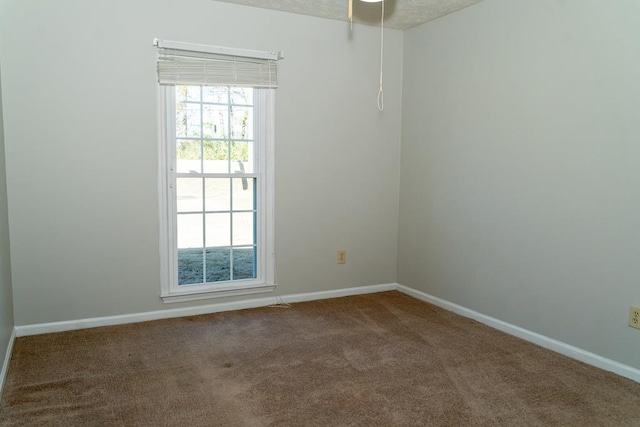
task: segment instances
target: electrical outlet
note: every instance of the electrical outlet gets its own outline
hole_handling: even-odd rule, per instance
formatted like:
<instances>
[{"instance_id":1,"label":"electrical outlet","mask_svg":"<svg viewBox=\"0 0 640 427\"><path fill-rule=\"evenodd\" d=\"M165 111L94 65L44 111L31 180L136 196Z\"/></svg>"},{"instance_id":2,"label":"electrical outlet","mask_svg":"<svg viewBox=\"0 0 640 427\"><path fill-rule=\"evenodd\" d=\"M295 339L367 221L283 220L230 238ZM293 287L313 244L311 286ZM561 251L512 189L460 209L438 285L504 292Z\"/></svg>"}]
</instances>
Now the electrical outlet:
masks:
<instances>
[{"instance_id":1,"label":"electrical outlet","mask_svg":"<svg viewBox=\"0 0 640 427\"><path fill-rule=\"evenodd\" d=\"M346 250L339 250L337 256L337 263L340 264L345 264L346 262Z\"/></svg>"},{"instance_id":2,"label":"electrical outlet","mask_svg":"<svg viewBox=\"0 0 640 427\"><path fill-rule=\"evenodd\" d=\"M629 316L628 325L631 327L635 328L640 329L640 306L631 306Z\"/></svg>"}]
</instances>

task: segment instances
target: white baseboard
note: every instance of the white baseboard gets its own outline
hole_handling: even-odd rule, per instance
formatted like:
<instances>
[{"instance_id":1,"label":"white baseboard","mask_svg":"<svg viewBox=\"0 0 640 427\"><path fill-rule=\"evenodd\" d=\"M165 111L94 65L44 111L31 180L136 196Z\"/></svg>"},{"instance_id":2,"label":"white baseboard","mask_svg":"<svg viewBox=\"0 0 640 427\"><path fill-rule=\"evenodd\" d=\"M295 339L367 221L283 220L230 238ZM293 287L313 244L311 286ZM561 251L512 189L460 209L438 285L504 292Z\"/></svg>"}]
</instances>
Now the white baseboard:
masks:
<instances>
[{"instance_id":1,"label":"white baseboard","mask_svg":"<svg viewBox=\"0 0 640 427\"><path fill-rule=\"evenodd\" d=\"M432 304L465 317L470 318L493 328L556 352L585 363L619 375L640 383L640 370L559 341L508 323L474 311L448 301L402 285L397 284L397 290L410 296Z\"/></svg>"},{"instance_id":2,"label":"white baseboard","mask_svg":"<svg viewBox=\"0 0 640 427\"><path fill-rule=\"evenodd\" d=\"M163 319L198 315L268 306L277 303L277 297L264 297L233 302L217 303L201 306L161 310L156 311L113 316L82 319L67 321L16 326L15 333L17 337L74 330L88 328L142 322ZM316 292L287 295L280 297L286 302L291 303L324 299L396 290L396 284L384 284Z\"/></svg>"},{"instance_id":3,"label":"white baseboard","mask_svg":"<svg viewBox=\"0 0 640 427\"><path fill-rule=\"evenodd\" d=\"M16 331L14 327L8 343L6 352L0 373L0 400L3 393L5 381L8 373L9 363L10 363L13 347L16 336Z\"/></svg>"},{"instance_id":4,"label":"white baseboard","mask_svg":"<svg viewBox=\"0 0 640 427\"><path fill-rule=\"evenodd\" d=\"M325 291L307 293L293 294L283 296L283 298L286 302L291 303L308 301L341 297L359 295L397 290L397 284L393 283L394 284L385 284L365 286Z\"/></svg>"}]
</instances>

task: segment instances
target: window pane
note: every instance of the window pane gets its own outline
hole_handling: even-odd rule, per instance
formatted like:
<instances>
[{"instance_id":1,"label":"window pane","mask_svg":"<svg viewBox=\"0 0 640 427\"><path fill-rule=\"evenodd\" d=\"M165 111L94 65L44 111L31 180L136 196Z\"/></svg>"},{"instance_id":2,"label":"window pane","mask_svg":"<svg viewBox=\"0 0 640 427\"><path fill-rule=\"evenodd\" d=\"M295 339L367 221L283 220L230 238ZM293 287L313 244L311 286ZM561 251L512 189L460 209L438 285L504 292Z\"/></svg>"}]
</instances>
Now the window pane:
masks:
<instances>
[{"instance_id":1,"label":"window pane","mask_svg":"<svg viewBox=\"0 0 640 427\"><path fill-rule=\"evenodd\" d=\"M255 244L254 213L233 213L233 246L240 246L251 245Z\"/></svg>"},{"instance_id":2,"label":"window pane","mask_svg":"<svg viewBox=\"0 0 640 427\"><path fill-rule=\"evenodd\" d=\"M229 133L228 130L229 112L227 106L207 105L203 105L203 115L202 119L203 127L203 138L218 138L222 139L227 138Z\"/></svg>"},{"instance_id":3,"label":"window pane","mask_svg":"<svg viewBox=\"0 0 640 427\"><path fill-rule=\"evenodd\" d=\"M203 89L203 102L217 103L228 104L228 87L224 87L204 86Z\"/></svg>"},{"instance_id":4,"label":"window pane","mask_svg":"<svg viewBox=\"0 0 640 427\"><path fill-rule=\"evenodd\" d=\"M176 192L177 202L177 212L195 212L202 211L203 205L203 198L202 187L203 185L202 178L177 178Z\"/></svg>"},{"instance_id":5,"label":"window pane","mask_svg":"<svg viewBox=\"0 0 640 427\"><path fill-rule=\"evenodd\" d=\"M187 100L199 102L201 99L201 87L199 86L188 86L187 89Z\"/></svg>"},{"instance_id":6,"label":"window pane","mask_svg":"<svg viewBox=\"0 0 640 427\"><path fill-rule=\"evenodd\" d=\"M230 221L230 213L217 213L215 214L206 214L206 246L209 248L220 246L231 246L231 241L230 232L231 228Z\"/></svg>"},{"instance_id":7,"label":"window pane","mask_svg":"<svg viewBox=\"0 0 640 427\"><path fill-rule=\"evenodd\" d=\"M256 278L255 257L255 249L253 248L233 248L233 278L236 280Z\"/></svg>"},{"instance_id":8,"label":"window pane","mask_svg":"<svg viewBox=\"0 0 640 427\"><path fill-rule=\"evenodd\" d=\"M176 106L176 133L177 137L200 137L201 133L201 121L200 104L186 103L178 103Z\"/></svg>"},{"instance_id":9,"label":"window pane","mask_svg":"<svg viewBox=\"0 0 640 427\"><path fill-rule=\"evenodd\" d=\"M186 104L182 103L176 103L176 137L186 137L187 135L188 120L187 119L187 108Z\"/></svg>"},{"instance_id":10,"label":"window pane","mask_svg":"<svg viewBox=\"0 0 640 427\"><path fill-rule=\"evenodd\" d=\"M204 169L204 173L229 173L229 164L228 160L229 156L229 143L225 141L204 141L204 156L205 154Z\"/></svg>"},{"instance_id":11,"label":"window pane","mask_svg":"<svg viewBox=\"0 0 640 427\"><path fill-rule=\"evenodd\" d=\"M233 210L254 210L256 193L255 178L233 178Z\"/></svg>"},{"instance_id":12,"label":"window pane","mask_svg":"<svg viewBox=\"0 0 640 427\"><path fill-rule=\"evenodd\" d=\"M176 101L179 102L192 101L199 102L200 98L200 86L189 86L177 85L176 87L175 85Z\"/></svg>"},{"instance_id":13,"label":"window pane","mask_svg":"<svg viewBox=\"0 0 640 427\"><path fill-rule=\"evenodd\" d=\"M230 179L226 178L207 178L205 181L205 211L228 211L231 209L230 202Z\"/></svg>"},{"instance_id":14,"label":"window pane","mask_svg":"<svg viewBox=\"0 0 640 427\"><path fill-rule=\"evenodd\" d=\"M231 157L231 168L234 173L254 173L254 143L245 141L231 141L230 145Z\"/></svg>"},{"instance_id":15,"label":"window pane","mask_svg":"<svg viewBox=\"0 0 640 427\"><path fill-rule=\"evenodd\" d=\"M236 139L253 139L253 107L239 107L233 106L231 113L231 138Z\"/></svg>"},{"instance_id":16,"label":"window pane","mask_svg":"<svg viewBox=\"0 0 640 427\"><path fill-rule=\"evenodd\" d=\"M230 248L208 248L206 251L206 268L207 272L206 282L212 282L227 281L231 280L230 273Z\"/></svg>"},{"instance_id":17,"label":"window pane","mask_svg":"<svg viewBox=\"0 0 640 427\"><path fill-rule=\"evenodd\" d=\"M198 284L203 283L203 264L204 266L203 248L197 249L178 249L178 285Z\"/></svg>"},{"instance_id":18,"label":"window pane","mask_svg":"<svg viewBox=\"0 0 640 427\"><path fill-rule=\"evenodd\" d=\"M239 87L231 87L231 104L253 105L253 94L254 90L253 88Z\"/></svg>"},{"instance_id":19,"label":"window pane","mask_svg":"<svg viewBox=\"0 0 640 427\"><path fill-rule=\"evenodd\" d=\"M194 172L199 173L201 172L201 141L185 140L181 140L177 140L176 162L177 173L192 173Z\"/></svg>"},{"instance_id":20,"label":"window pane","mask_svg":"<svg viewBox=\"0 0 640 427\"><path fill-rule=\"evenodd\" d=\"M203 219L202 214L179 214L177 217L177 243L178 249L189 248L203 248Z\"/></svg>"}]
</instances>

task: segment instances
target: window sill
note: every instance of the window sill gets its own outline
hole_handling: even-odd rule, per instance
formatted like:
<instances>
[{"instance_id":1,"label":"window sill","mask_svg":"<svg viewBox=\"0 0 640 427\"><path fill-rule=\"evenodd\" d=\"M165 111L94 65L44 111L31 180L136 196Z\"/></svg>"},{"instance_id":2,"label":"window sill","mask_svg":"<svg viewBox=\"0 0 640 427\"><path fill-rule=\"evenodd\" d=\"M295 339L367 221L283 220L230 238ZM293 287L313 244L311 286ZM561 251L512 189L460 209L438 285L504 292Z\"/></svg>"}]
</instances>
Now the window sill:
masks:
<instances>
[{"instance_id":1,"label":"window sill","mask_svg":"<svg viewBox=\"0 0 640 427\"><path fill-rule=\"evenodd\" d=\"M237 286L229 286L213 289L194 291L189 291L187 290L179 292L161 294L162 299L165 304L172 303L186 302L199 300L220 298L272 292L276 289L276 284L251 284L253 285Z\"/></svg>"}]
</instances>

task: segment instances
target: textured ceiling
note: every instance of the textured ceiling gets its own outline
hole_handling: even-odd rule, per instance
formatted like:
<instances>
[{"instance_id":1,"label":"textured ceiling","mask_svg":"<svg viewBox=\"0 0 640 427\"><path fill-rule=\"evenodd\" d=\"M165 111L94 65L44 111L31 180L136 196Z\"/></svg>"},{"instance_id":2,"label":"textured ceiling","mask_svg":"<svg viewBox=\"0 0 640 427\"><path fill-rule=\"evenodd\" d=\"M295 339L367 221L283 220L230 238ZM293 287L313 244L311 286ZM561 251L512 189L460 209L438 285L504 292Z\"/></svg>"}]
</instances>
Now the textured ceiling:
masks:
<instances>
[{"instance_id":1,"label":"textured ceiling","mask_svg":"<svg viewBox=\"0 0 640 427\"><path fill-rule=\"evenodd\" d=\"M462 9L483 0L385 0L385 26L389 28L404 29L412 27ZM217 0L225 2L302 14L338 20L347 21L348 0ZM368 3L358 0L353 0L353 8L354 22L375 25L380 23L381 3Z\"/></svg>"}]
</instances>

